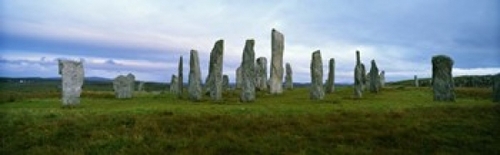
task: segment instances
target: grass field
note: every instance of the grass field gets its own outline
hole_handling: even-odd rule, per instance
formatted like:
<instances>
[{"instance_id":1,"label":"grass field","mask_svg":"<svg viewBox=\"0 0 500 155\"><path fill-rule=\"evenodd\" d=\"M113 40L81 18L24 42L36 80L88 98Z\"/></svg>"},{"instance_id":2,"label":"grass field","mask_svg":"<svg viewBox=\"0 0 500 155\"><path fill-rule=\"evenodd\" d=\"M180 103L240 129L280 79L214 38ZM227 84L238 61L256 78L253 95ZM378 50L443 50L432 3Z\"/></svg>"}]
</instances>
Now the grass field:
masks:
<instances>
[{"instance_id":1,"label":"grass field","mask_svg":"<svg viewBox=\"0 0 500 155\"><path fill-rule=\"evenodd\" d=\"M433 102L431 88L393 87L384 89L378 94L365 93L363 99L357 100L352 99L352 88L343 87L333 94L328 93L324 101L310 101L308 88L301 88L276 96L260 93L254 103L238 103L238 91L225 92L225 102L215 103L207 100L200 102L194 102L178 99L172 94L137 93L135 98L122 100L114 99L111 91L88 91L83 93L81 106L71 109L62 109L58 95L35 95L28 98L19 98L0 104L0 154L500 154L500 104L491 102L491 90L478 88L457 88L457 102Z\"/></svg>"}]
</instances>

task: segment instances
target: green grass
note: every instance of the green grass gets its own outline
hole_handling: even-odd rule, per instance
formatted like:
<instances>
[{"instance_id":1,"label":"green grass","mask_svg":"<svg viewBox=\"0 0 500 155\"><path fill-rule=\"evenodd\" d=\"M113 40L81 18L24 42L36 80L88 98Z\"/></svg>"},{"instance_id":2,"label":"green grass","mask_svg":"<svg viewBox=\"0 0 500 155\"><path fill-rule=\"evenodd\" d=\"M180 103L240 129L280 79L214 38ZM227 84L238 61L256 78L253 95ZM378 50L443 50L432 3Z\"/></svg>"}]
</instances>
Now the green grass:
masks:
<instances>
[{"instance_id":1,"label":"green grass","mask_svg":"<svg viewBox=\"0 0 500 155\"><path fill-rule=\"evenodd\" d=\"M457 89L457 102L433 102L431 88L415 88L409 87L387 88L378 94L365 93L363 99L351 99L352 89L346 87L326 96L324 101L310 101L308 89L300 88L277 96L259 92L257 100L252 103L239 103L237 90L224 93L225 101L216 103L211 101L206 96L204 101L198 102L177 99L171 94L138 93L133 99L118 100L113 98L112 92L102 91L87 91L82 96L82 103L79 107L71 109L63 109L57 96L39 96L0 104L0 154L195 154L500 154L500 105L491 101L491 89Z\"/></svg>"}]
</instances>

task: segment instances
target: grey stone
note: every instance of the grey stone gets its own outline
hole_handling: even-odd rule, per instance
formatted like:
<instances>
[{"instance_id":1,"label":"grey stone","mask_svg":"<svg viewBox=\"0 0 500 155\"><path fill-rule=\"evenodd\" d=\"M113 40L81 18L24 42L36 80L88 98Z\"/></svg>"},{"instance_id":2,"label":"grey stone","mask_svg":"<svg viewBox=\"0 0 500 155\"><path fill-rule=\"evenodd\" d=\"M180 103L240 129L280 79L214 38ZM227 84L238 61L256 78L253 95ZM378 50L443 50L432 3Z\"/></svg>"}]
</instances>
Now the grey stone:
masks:
<instances>
[{"instance_id":1,"label":"grey stone","mask_svg":"<svg viewBox=\"0 0 500 155\"><path fill-rule=\"evenodd\" d=\"M379 80L380 82L379 75L379 71L377 66L375 60L373 60L371 61L370 76L369 75L370 83L370 92L374 93L378 93L380 91Z\"/></svg>"},{"instance_id":2,"label":"grey stone","mask_svg":"<svg viewBox=\"0 0 500 155\"><path fill-rule=\"evenodd\" d=\"M170 93L175 94L179 93L178 92L178 79L176 75L172 75L171 77L170 86Z\"/></svg>"},{"instance_id":3,"label":"grey stone","mask_svg":"<svg viewBox=\"0 0 500 155\"><path fill-rule=\"evenodd\" d=\"M452 59L450 57L443 55L437 55L432 58L432 76L433 86L434 100L437 101L455 101L454 85L452 73L452 67L454 63Z\"/></svg>"},{"instance_id":4,"label":"grey stone","mask_svg":"<svg viewBox=\"0 0 500 155\"><path fill-rule=\"evenodd\" d=\"M283 67L283 61L284 41L284 37L281 33L274 29L272 30L271 39L272 53L270 69L270 80L269 78L270 92L272 94L280 94L283 92L282 88L284 68Z\"/></svg>"},{"instance_id":5,"label":"grey stone","mask_svg":"<svg viewBox=\"0 0 500 155\"><path fill-rule=\"evenodd\" d=\"M139 84L137 90L138 91L140 92L146 90L144 88L145 82L141 82L143 81L139 82Z\"/></svg>"},{"instance_id":6,"label":"grey stone","mask_svg":"<svg viewBox=\"0 0 500 155\"><path fill-rule=\"evenodd\" d=\"M334 58L331 58L329 61L329 68L328 77L325 84L325 92L328 93L333 93L335 90L335 62Z\"/></svg>"},{"instance_id":7,"label":"grey stone","mask_svg":"<svg viewBox=\"0 0 500 155\"><path fill-rule=\"evenodd\" d=\"M79 104L80 104L80 95L82 90L82 86L84 82L84 72L83 63L82 61L78 62L70 60L58 60L59 72L59 73L62 77L62 105L65 106L75 106Z\"/></svg>"},{"instance_id":8,"label":"grey stone","mask_svg":"<svg viewBox=\"0 0 500 155\"><path fill-rule=\"evenodd\" d=\"M414 75L414 85L415 87L419 87L419 80L417 76L418 75Z\"/></svg>"},{"instance_id":9,"label":"grey stone","mask_svg":"<svg viewBox=\"0 0 500 155\"><path fill-rule=\"evenodd\" d=\"M255 100L255 69L255 65L254 63L255 59L254 44L255 44L254 40L248 39L250 40L246 40L245 45L243 52L241 67L242 67L242 89L240 97L240 101L243 102L251 102Z\"/></svg>"},{"instance_id":10,"label":"grey stone","mask_svg":"<svg viewBox=\"0 0 500 155\"><path fill-rule=\"evenodd\" d=\"M183 83L184 85L183 80L183 58L181 55L179 59L178 72L178 89L177 96L178 98L182 98L183 94Z\"/></svg>"},{"instance_id":11,"label":"grey stone","mask_svg":"<svg viewBox=\"0 0 500 155\"><path fill-rule=\"evenodd\" d=\"M223 75L222 80L222 84L223 86L222 87L224 91L226 91L230 90L229 80L229 76L227 75Z\"/></svg>"},{"instance_id":12,"label":"grey stone","mask_svg":"<svg viewBox=\"0 0 500 155\"><path fill-rule=\"evenodd\" d=\"M236 73L236 89L241 89L242 85L242 77L241 66L237 68Z\"/></svg>"},{"instance_id":13,"label":"grey stone","mask_svg":"<svg viewBox=\"0 0 500 155\"><path fill-rule=\"evenodd\" d=\"M222 86L223 78L222 80L223 62L223 57L224 41L222 40L217 40L210 54L209 75L207 78L206 86L208 86L208 91L212 100L215 101L222 101L222 93L223 89Z\"/></svg>"},{"instance_id":14,"label":"grey stone","mask_svg":"<svg viewBox=\"0 0 500 155\"><path fill-rule=\"evenodd\" d=\"M361 68L362 76L361 74L362 82L362 91L365 91L368 87L369 89L368 83L369 85L368 79L369 81L368 77L370 76L367 76L366 69L365 65L362 62L361 64Z\"/></svg>"},{"instance_id":15,"label":"grey stone","mask_svg":"<svg viewBox=\"0 0 500 155\"><path fill-rule=\"evenodd\" d=\"M188 84L188 89L189 99L192 101L200 101L202 98L202 88L201 83L202 85L201 77L201 73L199 61L198 52L195 50L191 50L190 53L190 66Z\"/></svg>"},{"instance_id":16,"label":"grey stone","mask_svg":"<svg viewBox=\"0 0 500 155\"><path fill-rule=\"evenodd\" d=\"M493 88L492 86L493 90L493 101L496 102L500 103L500 73L497 74L493 76L492 75Z\"/></svg>"},{"instance_id":17,"label":"grey stone","mask_svg":"<svg viewBox=\"0 0 500 155\"><path fill-rule=\"evenodd\" d=\"M264 57L258 57L256 61L255 73L256 78L255 83L257 90L262 91L266 91L267 89L267 59Z\"/></svg>"},{"instance_id":18,"label":"grey stone","mask_svg":"<svg viewBox=\"0 0 500 155\"><path fill-rule=\"evenodd\" d=\"M286 63L285 68L286 72L285 77L285 83L284 88L289 90L293 89L293 72L290 64L288 63Z\"/></svg>"},{"instance_id":19,"label":"grey stone","mask_svg":"<svg viewBox=\"0 0 500 155\"><path fill-rule=\"evenodd\" d=\"M356 51L356 65L354 69L354 98L358 99L362 97L363 85L363 81L365 81L364 77L365 73L363 73L363 69L364 70L360 61L360 55L359 51Z\"/></svg>"},{"instance_id":20,"label":"grey stone","mask_svg":"<svg viewBox=\"0 0 500 155\"><path fill-rule=\"evenodd\" d=\"M380 87L383 88L385 87L385 71L381 71L380 76L379 74L380 80Z\"/></svg>"},{"instance_id":21,"label":"grey stone","mask_svg":"<svg viewBox=\"0 0 500 155\"><path fill-rule=\"evenodd\" d=\"M115 78L113 82L113 86L115 94L115 97L119 99L132 98L134 89L135 77L133 74L129 74L126 76L120 75Z\"/></svg>"},{"instance_id":22,"label":"grey stone","mask_svg":"<svg viewBox=\"0 0 500 155\"><path fill-rule=\"evenodd\" d=\"M311 67L310 65L311 75L311 79L310 98L312 100L321 100L324 98L325 92L324 94L323 83L323 66L322 61L321 54L319 50L318 50L312 53Z\"/></svg>"}]
</instances>

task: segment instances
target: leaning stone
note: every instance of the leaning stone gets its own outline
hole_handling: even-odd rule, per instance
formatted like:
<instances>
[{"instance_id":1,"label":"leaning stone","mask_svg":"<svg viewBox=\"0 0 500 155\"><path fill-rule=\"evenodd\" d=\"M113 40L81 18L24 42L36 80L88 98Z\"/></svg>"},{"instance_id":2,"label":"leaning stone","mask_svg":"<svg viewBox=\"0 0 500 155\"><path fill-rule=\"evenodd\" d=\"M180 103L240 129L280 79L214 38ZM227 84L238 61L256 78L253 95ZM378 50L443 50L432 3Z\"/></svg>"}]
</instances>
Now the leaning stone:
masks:
<instances>
[{"instance_id":1,"label":"leaning stone","mask_svg":"<svg viewBox=\"0 0 500 155\"><path fill-rule=\"evenodd\" d=\"M496 102L500 103L500 73L497 74L491 77L493 84L493 101Z\"/></svg>"},{"instance_id":2,"label":"leaning stone","mask_svg":"<svg viewBox=\"0 0 500 155\"><path fill-rule=\"evenodd\" d=\"M258 58L257 58L255 67L256 81L255 83L257 90L262 91L268 90L267 89L267 59L264 57L260 57Z\"/></svg>"},{"instance_id":3,"label":"leaning stone","mask_svg":"<svg viewBox=\"0 0 500 155\"><path fill-rule=\"evenodd\" d=\"M360 55L359 51L356 51L356 65L354 69L354 98L358 99L362 97L362 93L364 77L365 73L363 73L363 69L364 70L360 61Z\"/></svg>"},{"instance_id":4,"label":"leaning stone","mask_svg":"<svg viewBox=\"0 0 500 155\"><path fill-rule=\"evenodd\" d=\"M84 73L83 62L79 62L68 60L58 60L59 72L60 75L62 75L62 104L64 107L68 107L75 106L79 104L80 104L80 95L82 90L82 86L84 82Z\"/></svg>"},{"instance_id":5,"label":"leaning stone","mask_svg":"<svg viewBox=\"0 0 500 155\"><path fill-rule=\"evenodd\" d=\"M331 58L329 61L329 71L327 80L325 84L325 92L328 93L333 93L335 90L334 81L335 83L335 62L334 58Z\"/></svg>"},{"instance_id":6,"label":"leaning stone","mask_svg":"<svg viewBox=\"0 0 500 155\"><path fill-rule=\"evenodd\" d=\"M321 54L319 50L318 50L314 52L313 51L310 69L311 71L311 82L310 95L310 99L315 100L321 100L323 99L325 94L323 88L323 67L322 63Z\"/></svg>"},{"instance_id":7,"label":"leaning stone","mask_svg":"<svg viewBox=\"0 0 500 155\"><path fill-rule=\"evenodd\" d=\"M240 97L240 101L243 102L251 102L255 100L255 83L254 78L255 68L254 59L255 61L254 44L255 44L254 40L246 40L245 46L243 52L241 67L242 67L242 89Z\"/></svg>"},{"instance_id":8,"label":"leaning stone","mask_svg":"<svg viewBox=\"0 0 500 155\"><path fill-rule=\"evenodd\" d=\"M190 67L188 83L188 89L189 99L192 101L200 101L202 98L201 76L201 74L199 61L198 52L195 50L191 50L190 53Z\"/></svg>"},{"instance_id":9,"label":"leaning stone","mask_svg":"<svg viewBox=\"0 0 500 155\"><path fill-rule=\"evenodd\" d=\"M380 89L379 82L380 81L379 76L379 71L377 66L375 60L373 60L371 61L370 76L369 75L370 83L370 92L374 93L378 93Z\"/></svg>"},{"instance_id":10,"label":"leaning stone","mask_svg":"<svg viewBox=\"0 0 500 155\"><path fill-rule=\"evenodd\" d=\"M143 81L139 82L138 89L136 89L140 92L144 91L144 86L145 82L141 82Z\"/></svg>"},{"instance_id":11,"label":"leaning stone","mask_svg":"<svg viewBox=\"0 0 500 155\"><path fill-rule=\"evenodd\" d=\"M285 68L286 72L285 77L285 83L284 88L289 90L293 89L293 72L290 64L288 63L286 63Z\"/></svg>"},{"instance_id":12,"label":"leaning stone","mask_svg":"<svg viewBox=\"0 0 500 155\"><path fill-rule=\"evenodd\" d=\"M116 98L121 99L132 98L134 89L135 77L133 74L129 74L126 76L120 75L114 79L113 84L115 95Z\"/></svg>"},{"instance_id":13,"label":"leaning stone","mask_svg":"<svg viewBox=\"0 0 500 155\"><path fill-rule=\"evenodd\" d=\"M450 57L443 55L437 55L432 58L432 78L433 84L434 100L437 101L455 101L454 85L452 73L452 68L454 63L452 59Z\"/></svg>"},{"instance_id":14,"label":"leaning stone","mask_svg":"<svg viewBox=\"0 0 500 155\"><path fill-rule=\"evenodd\" d=\"M178 80L176 75L172 75L171 77L170 86L170 93L175 94L179 93L178 92Z\"/></svg>"},{"instance_id":15,"label":"leaning stone","mask_svg":"<svg viewBox=\"0 0 500 155\"><path fill-rule=\"evenodd\" d=\"M270 89L269 87L271 95L272 94L280 94L284 91L282 90L283 76L283 61L284 41L284 37L281 33L274 29L272 30L271 39L272 53L270 69Z\"/></svg>"}]
</instances>

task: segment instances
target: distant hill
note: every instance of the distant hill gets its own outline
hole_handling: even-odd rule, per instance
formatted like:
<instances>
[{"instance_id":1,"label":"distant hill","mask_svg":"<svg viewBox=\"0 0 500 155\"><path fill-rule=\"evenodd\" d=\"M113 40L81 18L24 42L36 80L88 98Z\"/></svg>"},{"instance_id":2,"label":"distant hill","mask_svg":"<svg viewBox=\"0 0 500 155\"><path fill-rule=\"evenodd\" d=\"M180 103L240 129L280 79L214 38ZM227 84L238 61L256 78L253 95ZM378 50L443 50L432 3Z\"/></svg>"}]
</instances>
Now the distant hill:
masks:
<instances>
[{"instance_id":1,"label":"distant hill","mask_svg":"<svg viewBox=\"0 0 500 155\"><path fill-rule=\"evenodd\" d=\"M457 76L453 78L454 81L455 87L491 87L493 83L492 78L493 75L466 75L464 76ZM394 82L389 82L386 84L390 85L409 86L414 86L414 81L415 80L411 79L409 80L405 80ZM419 78L419 86L425 87L431 85L431 78Z\"/></svg>"}]
</instances>

